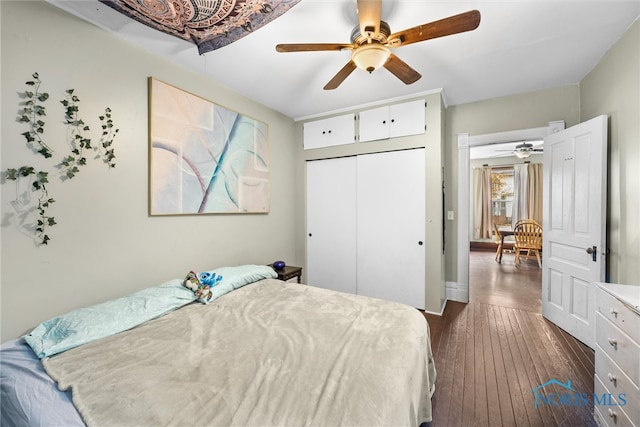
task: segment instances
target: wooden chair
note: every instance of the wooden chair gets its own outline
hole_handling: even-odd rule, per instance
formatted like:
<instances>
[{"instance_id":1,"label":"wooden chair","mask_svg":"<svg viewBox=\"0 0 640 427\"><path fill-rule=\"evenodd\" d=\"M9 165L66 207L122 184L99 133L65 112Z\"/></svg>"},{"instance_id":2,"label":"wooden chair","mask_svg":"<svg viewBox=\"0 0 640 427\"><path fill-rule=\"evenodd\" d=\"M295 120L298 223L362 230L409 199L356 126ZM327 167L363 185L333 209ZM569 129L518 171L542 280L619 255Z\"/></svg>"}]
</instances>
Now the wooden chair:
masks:
<instances>
[{"instance_id":1,"label":"wooden chair","mask_svg":"<svg viewBox=\"0 0 640 427\"><path fill-rule=\"evenodd\" d=\"M495 243L497 244L497 248L495 257L495 261L498 262L501 257L503 249L503 238L501 233L498 228L498 227L494 221L493 223L494 232L495 238Z\"/></svg>"},{"instance_id":2,"label":"wooden chair","mask_svg":"<svg viewBox=\"0 0 640 427\"><path fill-rule=\"evenodd\" d=\"M525 262L533 252L536 256L539 267L541 267L541 262L540 253L542 249L542 228L540 224L534 220L527 219L518 221L514 227L514 234L515 242L514 247L516 267L520 261L520 256L526 251L526 255Z\"/></svg>"}]
</instances>

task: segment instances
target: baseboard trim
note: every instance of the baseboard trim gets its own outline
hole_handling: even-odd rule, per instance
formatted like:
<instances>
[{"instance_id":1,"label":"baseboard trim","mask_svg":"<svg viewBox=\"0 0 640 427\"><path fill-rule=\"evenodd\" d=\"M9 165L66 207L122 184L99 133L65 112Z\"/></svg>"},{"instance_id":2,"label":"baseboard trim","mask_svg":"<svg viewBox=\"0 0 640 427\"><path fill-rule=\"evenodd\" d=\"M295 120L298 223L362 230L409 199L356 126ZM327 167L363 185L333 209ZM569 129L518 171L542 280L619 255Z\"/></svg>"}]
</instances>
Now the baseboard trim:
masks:
<instances>
[{"instance_id":1,"label":"baseboard trim","mask_svg":"<svg viewBox=\"0 0 640 427\"><path fill-rule=\"evenodd\" d=\"M442 301L442 305L440 311L441 312L436 312L428 310L424 310L424 313L432 314L433 315L442 316L444 312L446 306L447 298L446 298Z\"/></svg>"},{"instance_id":2,"label":"baseboard trim","mask_svg":"<svg viewBox=\"0 0 640 427\"><path fill-rule=\"evenodd\" d=\"M468 285L455 282L446 282L446 299L459 302L468 303L469 293Z\"/></svg>"}]
</instances>

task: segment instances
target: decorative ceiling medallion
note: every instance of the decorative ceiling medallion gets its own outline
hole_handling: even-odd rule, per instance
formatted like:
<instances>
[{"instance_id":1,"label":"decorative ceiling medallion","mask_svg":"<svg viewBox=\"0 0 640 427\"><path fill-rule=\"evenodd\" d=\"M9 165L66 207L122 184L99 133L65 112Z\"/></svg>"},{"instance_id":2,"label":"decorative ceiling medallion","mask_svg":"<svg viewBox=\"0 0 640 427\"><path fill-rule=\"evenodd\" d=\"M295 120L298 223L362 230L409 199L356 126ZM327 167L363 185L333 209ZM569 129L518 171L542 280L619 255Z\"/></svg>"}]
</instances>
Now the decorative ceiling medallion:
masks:
<instances>
[{"instance_id":1,"label":"decorative ceiling medallion","mask_svg":"<svg viewBox=\"0 0 640 427\"><path fill-rule=\"evenodd\" d=\"M200 54L223 47L239 39L265 25L283 14L301 0L99 0L99 1L137 21L155 29L179 38L192 42L197 45Z\"/></svg>"}]
</instances>

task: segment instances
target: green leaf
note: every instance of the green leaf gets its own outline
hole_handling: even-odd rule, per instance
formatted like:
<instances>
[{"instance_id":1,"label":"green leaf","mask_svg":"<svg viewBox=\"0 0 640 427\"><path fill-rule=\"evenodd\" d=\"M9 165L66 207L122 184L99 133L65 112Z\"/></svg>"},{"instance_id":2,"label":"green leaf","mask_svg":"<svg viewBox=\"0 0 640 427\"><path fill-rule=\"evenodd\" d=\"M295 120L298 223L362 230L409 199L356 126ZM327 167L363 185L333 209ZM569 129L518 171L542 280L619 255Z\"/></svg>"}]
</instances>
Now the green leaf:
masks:
<instances>
[{"instance_id":1,"label":"green leaf","mask_svg":"<svg viewBox=\"0 0 640 427\"><path fill-rule=\"evenodd\" d=\"M6 179L11 180L17 180L18 178L18 171L14 168L8 168L6 172Z\"/></svg>"},{"instance_id":2,"label":"green leaf","mask_svg":"<svg viewBox=\"0 0 640 427\"><path fill-rule=\"evenodd\" d=\"M49 158L53 156L47 148L41 148L41 149L37 151L39 153L45 157L45 158Z\"/></svg>"},{"instance_id":3,"label":"green leaf","mask_svg":"<svg viewBox=\"0 0 640 427\"><path fill-rule=\"evenodd\" d=\"M23 166L19 168L18 172L19 172L21 176L26 177L35 173L35 169L33 167L27 166Z\"/></svg>"}]
</instances>

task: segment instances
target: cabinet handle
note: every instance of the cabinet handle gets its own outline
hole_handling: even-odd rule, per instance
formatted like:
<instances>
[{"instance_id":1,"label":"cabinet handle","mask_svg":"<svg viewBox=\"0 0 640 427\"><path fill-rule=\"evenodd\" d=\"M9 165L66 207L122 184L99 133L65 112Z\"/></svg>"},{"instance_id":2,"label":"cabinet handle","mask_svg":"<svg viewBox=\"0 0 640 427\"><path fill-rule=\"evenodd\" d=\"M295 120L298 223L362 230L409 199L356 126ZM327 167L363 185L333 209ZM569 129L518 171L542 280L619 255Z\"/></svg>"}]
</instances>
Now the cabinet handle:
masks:
<instances>
[{"instance_id":1,"label":"cabinet handle","mask_svg":"<svg viewBox=\"0 0 640 427\"><path fill-rule=\"evenodd\" d=\"M330 130L328 131L329 135L332 131Z\"/></svg>"},{"instance_id":2,"label":"cabinet handle","mask_svg":"<svg viewBox=\"0 0 640 427\"><path fill-rule=\"evenodd\" d=\"M609 408L608 411L608 415L615 420L617 418L617 414L613 409Z\"/></svg>"},{"instance_id":3,"label":"cabinet handle","mask_svg":"<svg viewBox=\"0 0 640 427\"><path fill-rule=\"evenodd\" d=\"M423 245L423 241L418 241L418 245L422 246Z\"/></svg>"},{"instance_id":4,"label":"cabinet handle","mask_svg":"<svg viewBox=\"0 0 640 427\"><path fill-rule=\"evenodd\" d=\"M611 346L616 347L617 347L618 343L617 339L611 338L609 338L608 341Z\"/></svg>"},{"instance_id":5,"label":"cabinet handle","mask_svg":"<svg viewBox=\"0 0 640 427\"><path fill-rule=\"evenodd\" d=\"M385 124L386 124L386 120L383 120L382 123Z\"/></svg>"},{"instance_id":6,"label":"cabinet handle","mask_svg":"<svg viewBox=\"0 0 640 427\"><path fill-rule=\"evenodd\" d=\"M312 237L312 233L309 233L308 236L311 237Z\"/></svg>"},{"instance_id":7,"label":"cabinet handle","mask_svg":"<svg viewBox=\"0 0 640 427\"><path fill-rule=\"evenodd\" d=\"M609 381L613 383L614 383L615 386L617 382L617 377L614 375L610 373L609 372L608 377Z\"/></svg>"},{"instance_id":8,"label":"cabinet handle","mask_svg":"<svg viewBox=\"0 0 640 427\"><path fill-rule=\"evenodd\" d=\"M395 119L391 119L391 123L394 123L395 121Z\"/></svg>"},{"instance_id":9,"label":"cabinet handle","mask_svg":"<svg viewBox=\"0 0 640 427\"><path fill-rule=\"evenodd\" d=\"M617 317L618 313L618 312L615 308L611 308L610 310L610 314L614 316L615 317Z\"/></svg>"}]
</instances>

